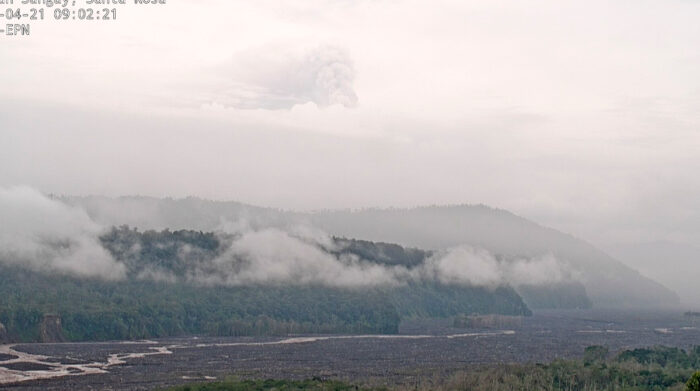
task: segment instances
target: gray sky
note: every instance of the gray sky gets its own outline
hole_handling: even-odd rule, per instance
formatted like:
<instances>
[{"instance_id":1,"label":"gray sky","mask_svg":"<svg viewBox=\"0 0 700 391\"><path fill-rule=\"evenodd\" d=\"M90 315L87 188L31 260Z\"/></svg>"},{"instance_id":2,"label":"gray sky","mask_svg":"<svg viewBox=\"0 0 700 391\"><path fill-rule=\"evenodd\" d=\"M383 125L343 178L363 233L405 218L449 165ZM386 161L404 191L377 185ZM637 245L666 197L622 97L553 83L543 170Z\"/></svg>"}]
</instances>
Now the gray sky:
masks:
<instances>
[{"instance_id":1,"label":"gray sky","mask_svg":"<svg viewBox=\"0 0 700 391\"><path fill-rule=\"evenodd\" d=\"M288 1L172 0L166 7L125 8L114 23L47 22L33 27L32 37L0 40L0 185L27 184L45 192L73 194L184 196L239 200L260 205L305 209L464 203L482 203L503 208L582 237L604 248L643 242L666 241L694 246L700 243L700 179L700 2L692 0L576 1ZM683 265L700 275L700 261Z\"/></svg>"}]
</instances>

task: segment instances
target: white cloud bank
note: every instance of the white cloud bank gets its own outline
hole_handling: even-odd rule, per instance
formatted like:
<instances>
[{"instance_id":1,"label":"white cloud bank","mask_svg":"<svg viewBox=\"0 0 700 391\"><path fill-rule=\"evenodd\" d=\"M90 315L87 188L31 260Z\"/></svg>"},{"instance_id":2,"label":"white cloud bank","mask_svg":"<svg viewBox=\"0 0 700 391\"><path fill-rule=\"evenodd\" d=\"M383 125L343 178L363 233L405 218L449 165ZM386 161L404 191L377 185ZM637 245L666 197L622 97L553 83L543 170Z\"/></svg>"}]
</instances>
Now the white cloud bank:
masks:
<instances>
[{"instance_id":1,"label":"white cloud bank","mask_svg":"<svg viewBox=\"0 0 700 391\"><path fill-rule=\"evenodd\" d=\"M26 187L0 188L0 261L12 265L24 266L33 270L49 272L60 272L85 277L99 277L107 279L119 279L124 277L126 270L123 264L116 262L101 246L98 240L101 227L92 221L82 209L74 208L49 198L34 189Z\"/></svg>"},{"instance_id":2,"label":"white cloud bank","mask_svg":"<svg viewBox=\"0 0 700 391\"><path fill-rule=\"evenodd\" d=\"M375 286L397 286L412 282L436 281L441 283L495 288L500 286L543 285L572 281L574 274L569 267L550 254L530 259L500 260L486 250L464 245L436 253L417 266L413 267L381 265L361 259L353 254L342 253L343 248L337 248L330 237L310 228L297 228L287 231L274 228L239 233L226 252L190 275L189 280L206 284L229 285L264 284L315 284L346 287Z\"/></svg>"},{"instance_id":3,"label":"white cloud bank","mask_svg":"<svg viewBox=\"0 0 700 391\"><path fill-rule=\"evenodd\" d=\"M277 229L267 229L245 233L234 241L227 252L212 262L210 270L197 272L193 279L195 281L218 284L233 285L260 284L270 283L277 284L317 284L346 287L380 285L395 285L399 283L397 279L399 268L391 268L361 260L355 257L347 256L337 257L327 252L317 243L311 243L302 238L292 236L288 233Z\"/></svg>"},{"instance_id":4,"label":"white cloud bank","mask_svg":"<svg viewBox=\"0 0 700 391\"><path fill-rule=\"evenodd\" d=\"M251 229L246 223L221 225L234 238L224 241L231 244L223 254L211 260L202 259L203 255L187 247L179 254L185 264L191 265L186 281L212 285L288 284L318 284L335 287L396 286L411 282L436 281L447 284L478 286L493 288L504 285L545 285L569 280L572 274L566 266L551 255L530 259L500 260L487 251L467 246L461 246L436 253L416 267L392 266L377 264L342 251L329 235L313 227L297 226L284 230L275 228ZM126 278L126 266L113 258L100 244L99 236L105 229L90 218L85 211L50 198L31 188L25 187L0 188L0 262L43 272L58 272L84 277L96 277L113 280ZM175 283L179 280L168 270L146 268L136 278L155 281Z\"/></svg>"},{"instance_id":5,"label":"white cloud bank","mask_svg":"<svg viewBox=\"0 0 700 391\"><path fill-rule=\"evenodd\" d=\"M440 252L429 258L423 266L423 274L431 278L446 284L457 284L494 287L504 285L518 286L525 285L543 286L575 280L576 273L567 265L550 254L532 258L521 258L513 260L499 260L492 254L485 250L464 245Z\"/></svg>"}]
</instances>

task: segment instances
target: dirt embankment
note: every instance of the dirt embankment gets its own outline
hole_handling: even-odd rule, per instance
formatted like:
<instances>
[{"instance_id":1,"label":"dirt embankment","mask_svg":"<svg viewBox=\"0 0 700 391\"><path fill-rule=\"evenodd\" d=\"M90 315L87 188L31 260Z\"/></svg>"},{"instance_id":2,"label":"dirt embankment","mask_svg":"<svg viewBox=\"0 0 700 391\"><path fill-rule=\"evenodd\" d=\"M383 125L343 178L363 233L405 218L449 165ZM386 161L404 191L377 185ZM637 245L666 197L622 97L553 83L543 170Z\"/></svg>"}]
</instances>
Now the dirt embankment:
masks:
<instances>
[{"instance_id":1,"label":"dirt embankment","mask_svg":"<svg viewBox=\"0 0 700 391\"><path fill-rule=\"evenodd\" d=\"M9 337L7 331L5 327L1 322L0 324L0 344L5 344L10 342Z\"/></svg>"},{"instance_id":2,"label":"dirt embankment","mask_svg":"<svg viewBox=\"0 0 700 391\"><path fill-rule=\"evenodd\" d=\"M40 332L39 336L42 343L47 343L64 342L67 340L63 334L60 316L51 314L45 314L40 327Z\"/></svg>"}]
</instances>

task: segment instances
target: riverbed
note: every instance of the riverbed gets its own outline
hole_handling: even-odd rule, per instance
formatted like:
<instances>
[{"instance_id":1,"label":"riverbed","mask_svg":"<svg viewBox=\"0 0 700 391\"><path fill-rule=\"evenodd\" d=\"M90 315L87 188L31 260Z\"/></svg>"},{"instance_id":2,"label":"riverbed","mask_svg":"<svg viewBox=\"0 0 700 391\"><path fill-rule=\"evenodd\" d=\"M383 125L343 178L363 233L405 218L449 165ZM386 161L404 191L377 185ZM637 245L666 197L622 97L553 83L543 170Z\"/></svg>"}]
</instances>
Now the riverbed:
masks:
<instances>
[{"instance_id":1,"label":"riverbed","mask_svg":"<svg viewBox=\"0 0 700 391\"><path fill-rule=\"evenodd\" d=\"M628 348L661 345L689 348L700 343L700 328L678 311L632 311L579 310L575 311L540 311L525 319L521 327L509 329L471 329L453 328L450 319L403 321L399 335L298 335L278 337L212 337L196 336L138 341L47 344L21 344L0 346L0 389L35 390L101 389L120 390L148 390L163 386L224 378L232 375L241 378L287 378L300 379L316 377L389 384L411 384L419 382L422 377L447 376L452 372L472 366L514 362L548 362L555 359L580 357L587 345L607 345L613 352Z\"/></svg>"}]
</instances>

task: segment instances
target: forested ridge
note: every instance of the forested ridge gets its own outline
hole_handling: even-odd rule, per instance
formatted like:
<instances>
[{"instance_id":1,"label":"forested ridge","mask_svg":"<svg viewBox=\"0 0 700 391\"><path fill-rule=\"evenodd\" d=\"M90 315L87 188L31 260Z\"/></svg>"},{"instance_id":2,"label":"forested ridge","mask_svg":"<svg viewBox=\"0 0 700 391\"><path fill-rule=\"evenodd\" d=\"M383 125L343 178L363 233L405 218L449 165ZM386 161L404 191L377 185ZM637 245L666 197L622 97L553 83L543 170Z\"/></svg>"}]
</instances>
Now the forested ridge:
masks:
<instances>
[{"instance_id":1,"label":"forested ridge","mask_svg":"<svg viewBox=\"0 0 700 391\"><path fill-rule=\"evenodd\" d=\"M0 266L0 323L4 324L11 339L19 341L39 341L41 324L46 314L54 314L60 317L64 338L71 341L137 339L193 334L222 335L282 335L298 333L369 333L388 334L397 333L401 317L446 317L464 313L492 313L529 315L530 311L516 292L507 286L494 289L471 286L442 284L435 282L412 282L401 286L351 287L335 287L318 284L259 284L229 285L209 284L187 279L198 264L206 268L207 262L223 253L235 236L184 230L176 231L141 231L127 227L118 227L101 236L102 244L115 258L126 265L126 279L109 281L33 271L14 266ZM427 252L402 248L396 245L338 239L337 251L354 254L368 261L392 265L414 266L426 256ZM144 278L144 272L168 272L169 278Z\"/></svg>"},{"instance_id":2,"label":"forested ridge","mask_svg":"<svg viewBox=\"0 0 700 391\"><path fill-rule=\"evenodd\" d=\"M282 228L300 224L310 224L336 237L358 238L373 242L384 242L425 249L444 249L465 244L477 246L493 254L530 258L549 253L572 266L576 271L582 286L587 296L565 296L572 300L548 300L559 294L555 291L543 302L538 302L539 292L529 298L526 291L520 292L530 308L581 308L586 301L597 307L635 307L677 305L680 301L675 293L631 269L596 247L570 235L538 224L507 211L480 205L431 206L406 209L394 209L330 210L302 213L253 206L233 201L213 201L190 197L182 199L142 197L62 197L61 201L84 209L92 219L105 226L128 224L146 229L160 229L171 227L210 231L217 229L223 221L238 221L243 219L255 229L266 227ZM139 210L138 214L127 213L130 210Z\"/></svg>"},{"instance_id":3,"label":"forested ridge","mask_svg":"<svg viewBox=\"0 0 700 391\"><path fill-rule=\"evenodd\" d=\"M59 314L66 339L71 341L133 339L193 334L228 335L278 335L292 333L322 333L339 332L362 333L397 333L399 318L396 310L381 293L356 290L331 289L318 286L296 286L292 287L268 286L212 287L185 284L132 280L117 282L109 282L43 274L19 269L2 268L0 319L14 339L22 341L39 341L39 327L45 314Z\"/></svg>"}]
</instances>

